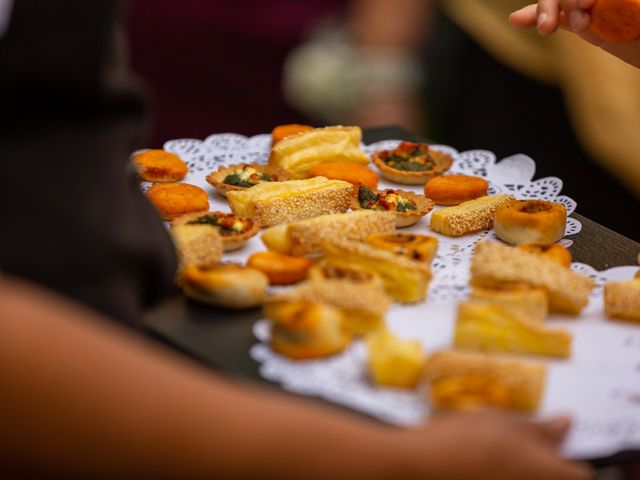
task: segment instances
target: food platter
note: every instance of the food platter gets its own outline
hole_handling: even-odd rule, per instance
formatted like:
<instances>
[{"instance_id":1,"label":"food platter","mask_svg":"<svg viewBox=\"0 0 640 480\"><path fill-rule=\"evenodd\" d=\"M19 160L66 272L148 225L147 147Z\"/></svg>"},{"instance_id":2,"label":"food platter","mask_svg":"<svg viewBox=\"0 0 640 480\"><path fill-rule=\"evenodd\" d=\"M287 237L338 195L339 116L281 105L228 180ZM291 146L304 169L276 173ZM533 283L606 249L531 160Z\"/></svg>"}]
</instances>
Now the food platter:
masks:
<instances>
[{"instance_id":1,"label":"food platter","mask_svg":"<svg viewBox=\"0 0 640 480\"><path fill-rule=\"evenodd\" d=\"M631 278L637 267L625 267L599 272L584 264L573 264L572 269L593 277L598 285L591 297L589 305L578 318L552 317L548 323L570 330L575 336L574 353L570 360L551 362L547 390L538 414L543 417L556 413L568 413L574 416L576 425L564 447L565 455L574 458L590 458L606 456L628 448L640 448L640 326L607 321L602 312L602 285L605 280ZM261 364L260 372L263 377L281 384L283 388L307 395L318 396L363 412L390 423L408 426L421 424L430 415L423 390L404 391L370 386L364 366L365 346L357 341L342 354L327 359L301 362L290 361L272 352L268 345L269 325L268 321L259 321L253 328L258 341L249 354ZM429 352L450 345L456 302L467 296L470 258L476 243L483 239L495 239L492 230L457 238L436 235L440 241L439 253L433 264L434 276L427 301L410 307L395 304L387 315L388 326L402 338L418 338ZM563 203L571 214L577 206L571 198L561 195L562 181L554 177L534 180L535 162L526 156L517 155L498 162L492 153L480 150L459 153L450 147L437 146L454 157L452 172L481 176L490 182L490 193L511 193L520 198L537 198ZM216 134L204 140L184 139L167 142L163 148L180 156L188 163L190 172L184 181L202 187L209 193L211 209L228 211L228 205L203 178L213 170L239 162L266 163L271 139L265 134L249 138L234 134ZM259 238L253 238L243 249L226 254L224 259L244 263L249 254L265 249ZM569 218L562 243L569 245L582 227L577 220ZM399 141L389 140L363 147L367 153L395 147ZM426 217L408 230L431 235ZM382 183L382 188L398 186Z\"/></svg>"}]
</instances>

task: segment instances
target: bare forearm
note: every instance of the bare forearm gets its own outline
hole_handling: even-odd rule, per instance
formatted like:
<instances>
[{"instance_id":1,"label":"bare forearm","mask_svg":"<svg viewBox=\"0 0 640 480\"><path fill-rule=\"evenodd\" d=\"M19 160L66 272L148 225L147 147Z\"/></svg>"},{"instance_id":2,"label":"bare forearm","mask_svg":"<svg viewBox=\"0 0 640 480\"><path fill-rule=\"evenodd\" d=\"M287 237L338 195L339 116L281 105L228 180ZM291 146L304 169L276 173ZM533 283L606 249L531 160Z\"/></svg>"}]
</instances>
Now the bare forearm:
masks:
<instances>
[{"instance_id":1,"label":"bare forearm","mask_svg":"<svg viewBox=\"0 0 640 480\"><path fill-rule=\"evenodd\" d=\"M394 475L384 469L394 464L392 448L382 445L391 442L382 429L344 414L332 413L274 394L235 385L102 323L90 313L23 286L14 287L4 282L0 284L0 383L3 387L0 397L0 465L16 468L37 464L43 472L57 472L65 475L116 478L140 476L194 478L216 476L227 478L354 478L361 475L371 478L387 478Z\"/></svg>"}]
</instances>

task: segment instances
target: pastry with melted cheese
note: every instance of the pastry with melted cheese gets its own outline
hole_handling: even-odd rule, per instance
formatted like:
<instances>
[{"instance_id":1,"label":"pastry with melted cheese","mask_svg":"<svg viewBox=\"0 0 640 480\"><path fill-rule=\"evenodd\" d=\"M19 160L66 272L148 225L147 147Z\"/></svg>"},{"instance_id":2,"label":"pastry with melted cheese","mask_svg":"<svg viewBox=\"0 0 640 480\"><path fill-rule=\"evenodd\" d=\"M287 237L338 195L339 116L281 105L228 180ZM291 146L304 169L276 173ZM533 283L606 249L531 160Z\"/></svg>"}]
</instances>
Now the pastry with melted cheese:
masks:
<instances>
[{"instance_id":1,"label":"pastry with melted cheese","mask_svg":"<svg viewBox=\"0 0 640 480\"><path fill-rule=\"evenodd\" d=\"M323 215L310 219L297 222L273 226L263 232L262 239L269 250L292 255L303 255L320 252L324 241L334 238L343 238L356 241L362 241L370 234L394 232L396 220L391 212L367 211L363 210L349 213Z\"/></svg>"},{"instance_id":2,"label":"pastry with melted cheese","mask_svg":"<svg viewBox=\"0 0 640 480\"><path fill-rule=\"evenodd\" d=\"M454 333L454 346L458 348L484 351L489 352L506 352L538 355L563 358L568 358L571 354L572 335L565 330L555 329L549 329L540 324L529 321L505 310L501 306L484 303L472 302L464 302L458 306L457 320Z\"/></svg>"},{"instance_id":3,"label":"pastry with melted cheese","mask_svg":"<svg viewBox=\"0 0 640 480\"><path fill-rule=\"evenodd\" d=\"M536 254L512 247L501 245L495 242L485 241L479 242L472 258L471 271L471 285L489 288L498 288L515 284L525 284L530 286L544 289L548 297L550 309L554 311L572 314L578 314L588 304L590 292L595 286L593 279L576 273L553 261Z\"/></svg>"},{"instance_id":4,"label":"pastry with melted cheese","mask_svg":"<svg viewBox=\"0 0 640 480\"><path fill-rule=\"evenodd\" d=\"M465 202L453 207L449 207L437 210L432 213L430 221L430 228L434 231L449 236L461 236L470 233L491 228L493 224L494 213L499 206L514 199L511 195L489 195Z\"/></svg>"},{"instance_id":5,"label":"pastry with melted cheese","mask_svg":"<svg viewBox=\"0 0 640 480\"><path fill-rule=\"evenodd\" d=\"M368 356L367 364L370 377L376 385L389 387L404 388L415 388L422 377L425 359L420 342L402 340L386 330L380 330L367 336L366 341Z\"/></svg>"},{"instance_id":6,"label":"pastry with melted cheese","mask_svg":"<svg viewBox=\"0 0 640 480\"><path fill-rule=\"evenodd\" d=\"M334 239L324 243L323 248L326 260L330 262L340 262L354 263L376 271L382 278L387 292L393 299L400 302L411 303L417 302L426 298L428 286L432 276L429 266L422 262L412 260L402 255L397 255L390 251L365 244L343 239Z\"/></svg>"},{"instance_id":7,"label":"pastry with melted cheese","mask_svg":"<svg viewBox=\"0 0 640 480\"><path fill-rule=\"evenodd\" d=\"M309 170L313 167L320 164L330 162L352 163L360 165L366 165L370 162L360 146L362 135L360 127L349 127L335 126L331 127L319 128L287 137L273 145L269 159L269 164L283 169L294 179L303 179L309 177Z\"/></svg>"},{"instance_id":8,"label":"pastry with melted cheese","mask_svg":"<svg viewBox=\"0 0 640 480\"><path fill-rule=\"evenodd\" d=\"M538 409L544 392L546 380L546 368L544 364L509 357L448 350L432 354L426 361L425 375L430 384L430 400L435 407L448 410L466 410L487 407L527 412L532 412Z\"/></svg>"},{"instance_id":9,"label":"pastry with melted cheese","mask_svg":"<svg viewBox=\"0 0 640 480\"><path fill-rule=\"evenodd\" d=\"M604 289L605 313L611 318L640 322L640 278L636 278L626 281L611 281L606 283Z\"/></svg>"},{"instance_id":10,"label":"pastry with melted cheese","mask_svg":"<svg viewBox=\"0 0 640 480\"><path fill-rule=\"evenodd\" d=\"M329 180L323 177L316 177L311 179L264 183L259 184L244 191L231 191L226 195L232 210L235 214L253 219L260 227L269 226L312 218L319 215L333 213L345 213L349 208L353 188L350 183L338 180Z\"/></svg>"}]
</instances>

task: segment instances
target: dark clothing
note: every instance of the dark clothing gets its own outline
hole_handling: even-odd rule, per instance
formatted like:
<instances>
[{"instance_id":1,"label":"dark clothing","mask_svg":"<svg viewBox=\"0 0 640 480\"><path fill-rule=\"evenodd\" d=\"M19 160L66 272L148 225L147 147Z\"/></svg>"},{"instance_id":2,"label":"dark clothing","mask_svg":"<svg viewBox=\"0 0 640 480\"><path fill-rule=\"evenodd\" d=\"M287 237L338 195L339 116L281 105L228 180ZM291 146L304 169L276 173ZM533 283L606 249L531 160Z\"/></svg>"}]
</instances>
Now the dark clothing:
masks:
<instances>
[{"instance_id":1,"label":"dark clothing","mask_svg":"<svg viewBox=\"0 0 640 480\"><path fill-rule=\"evenodd\" d=\"M14 5L9 31L0 40L0 159L2 163L2 187L0 191L0 269L47 286L122 321L136 323L142 309L167 292L171 285L175 266L175 253L163 225L138 188L128 160L129 153L139 145L145 122L144 101L127 78L116 31L120 2L109 0L62 0L54 2L18 0Z\"/></svg>"},{"instance_id":2,"label":"dark clothing","mask_svg":"<svg viewBox=\"0 0 640 480\"><path fill-rule=\"evenodd\" d=\"M633 239L640 240L640 216L631 214L639 209L637 198L582 149L573 130L562 93L559 89L540 83L514 71L496 60L455 24L443 17L438 20L428 54L429 86L426 97L430 116L436 123L432 123L430 137L463 150L482 148L493 151L499 159L518 153L525 153L536 161L536 177L557 176L563 180L563 192L578 202L577 212L601 224Z\"/></svg>"}]
</instances>

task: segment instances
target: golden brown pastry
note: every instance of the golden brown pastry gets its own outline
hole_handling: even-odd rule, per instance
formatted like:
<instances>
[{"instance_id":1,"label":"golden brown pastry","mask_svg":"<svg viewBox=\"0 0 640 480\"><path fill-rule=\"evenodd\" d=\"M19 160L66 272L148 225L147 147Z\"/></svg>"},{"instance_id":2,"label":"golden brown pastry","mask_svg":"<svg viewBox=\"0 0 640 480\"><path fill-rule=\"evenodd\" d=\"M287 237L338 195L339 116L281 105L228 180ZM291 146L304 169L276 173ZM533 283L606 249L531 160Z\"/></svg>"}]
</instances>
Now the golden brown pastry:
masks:
<instances>
[{"instance_id":1,"label":"golden brown pastry","mask_svg":"<svg viewBox=\"0 0 640 480\"><path fill-rule=\"evenodd\" d=\"M313 265L312 261L304 257L298 257L270 251L258 252L251 255L248 260L247 265L264 273L268 278L271 285L287 285L300 282L306 278L309 270Z\"/></svg>"},{"instance_id":2,"label":"golden brown pastry","mask_svg":"<svg viewBox=\"0 0 640 480\"><path fill-rule=\"evenodd\" d=\"M181 216L173 220L172 224L175 226L180 225L210 225L217 229L222 239L223 249L226 252L236 250L242 247L247 241L258 233L260 229L251 219L238 216L234 214L221 212L207 212L205 213L194 213Z\"/></svg>"},{"instance_id":3,"label":"golden brown pastry","mask_svg":"<svg viewBox=\"0 0 640 480\"><path fill-rule=\"evenodd\" d=\"M313 167L322 163L331 162L353 163L366 166L369 162L367 156L361 149L360 144L362 133L360 127L348 127L336 126L315 129L287 137L281 140L273 146L269 159L269 165L279 167L286 171L294 179L303 179L309 177L309 170Z\"/></svg>"},{"instance_id":4,"label":"golden brown pastry","mask_svg":"<svg viewBox=\"0 0 640 480\"><path fill-rule=\"evenodd\" d=\"M399 388L415 388L421 379L423 374L425 359L420 342L416 341L403 341L388 331L380 330L366 336L366 341L368 356L367 366L370 375L375 385Z\"/></svg>"},{"instance_id":5,"label":"golden brown pastry","mask_svg":"<svg viewBox=\"0 0 640 480\"><path fill-rule=\"evenodd\" d=\"M452 206L487 195L489 185L487 181L481 177L456 174L450 174L436 177L428 181L424 188L424 192L425 196L431 199L438 205Z\"/></svg>"},{"instance_id":6,"label":"golden brown pastry","mask_svg":"<svg viewBox=\"0 0 640 480\"><path fill-rule=\"evenodd\" d=\"M591 278L576 273L557 263L535 254L512 247L501 245L495 242L484 241L479 242L472 258L471 273L471 283L476 286L495 288L516 283L523 283L534 287L543 288L548 295L550 310L572 314L578 314L588 304L589 295L595 284Z\"/></svg>"},{"instance_id":7,"label":"golden brown pastry","mask_svg":"<svg viewBox=\"0 0 640 480\"><path fill-rule=\"evenodd\" d=\"M324 243L323 247L326 261L340 263L344 262L357 264L376 271L383 280L386 292L394 299L401 302L412 303L423 300L426 296L429 283L432 277L430 269L424 262L419 262L383 249L378 248L362 243L340 239L336 239Z\"/></svg>"},{"instance_id":8,"label":"golden brown pastry","mask_svg":"<svg viewBox=\"0 0 640 480\"><path fill-rule=\"evenodd\" d=\"M232 264L224 264L205 268L194 266L189 266L184 269L182 276L182 286L185 294L190 298L212 305L234 309L252 308L262 305L266 297L266 291L269 284L267 277L261 272L255 269Z\"/></svg>"},{"instance_id":9,"label":"golden brown pastry","mask_svg":"<svg viewBox=\"0 0 640 480\"><path fill-rule=\"evenodd\" d=\"M283 139L290 136L309 131L314 129L312 126L299 124L283 124L285 125L280 125L274 128L271 133L272 141L272 145L274 145Z\"/></svg>"},{"instance_id":10,"label":"golden brown pastry","mask_svg":"<svg viewBox=\"0 0 640 480\"><path fill-rule=\"evenodd\" d=\"M519 411L530 412L537 410L544 392L546 380L546 368L544 364L507 357L449 350L434 353L427 359L425 374L430 383L430 395L432 403L438 408L452 410L464 410L487 406Z\"/></svg>"},{"instance_id":11,"label":"golden brown pastry","mask_svg":"<svg viewBox=\"0 0 640 480\"><path fill-rule=\"evenodd\" d=\"M336 238L341 238L358 241L364 240L368 235L376 233L386 233L395 231L395 218L391 212L366 211L359 211L347 213L322 215L311 219L271 227L263 232L262 239L269 250L295 255L303 255L320 252L324 241Z\"/></svg>"},{"instance_id":12,"label":"golden brown pastry","mask_svg":"<svg viewBox=\"0 0 640 480\"><path fill-rule=\"evenodd\" d=\"M605 312L608 317L618 319L640 322L640 279L635 278L628 281L611 281L606 283L604 289Z\"/></svg>"},{"instance_id":13,"label":"golden brown pastry","mask_svg":"<svg viewBox=\"0 0 640 480\"><path fill-rule=\"evenodd\" d=\"M205 268L214 266L221 260L223 249L223 243L217 229L208 225L179 225L170 230L171 237L177 252L179 266L178 269L179 274L186 267L192 265Z\"/></svg>"},{"instance_id":14,"label":"golden brown pastry","mask_svg":"<svg viewBox=\"0 0 640 480\"><path fill-rule=\"evenodd\" d=\"M426 143L402 142L398 147L392 150L377 152L373 154L372 161L381 172L383 177L394 182L405 184L424 184L431 179L444 173L451 167L453 160L450 155L430 148Z\"/></svg>"},{"instance_id":15,"label":"golden brown pastry","mask_svg":"<svg viewBox=\"0 0 640 480\"><path fill-rule=\"evenodd\" d=\"M209 210L208 195L204 190L194 185L177 183L155 184L146 190L146 195L163 219L167 221L189 213L200 212L204 212Z\"/></svg>"},{"instance_id":16,"label":"golden brown pastry","mask_svg":"<svg viewBox=\"0 0 640 480\"><path fill-rule=\"evenodd\" d=\"M188 166L180 157L172 153L159 149L153 149L144 151L133 156L132 160L136 166L139 175L142 180L155 183L174 182L182 180L188 174Z\"/></svg>"},{"instance_id":17,"label":"golden brown pastry","mask_svg":"<svg viewBox=\"0 0 640 480\"><path fill-rule=\"evenodd\" d=\"M302 300L298 301L278 301L268 302L264 308L264 315L274 322L271 341L271 346L276 352L296 360L314 359L339 353L350 344L351 338L342 328L343 314L339 309L327 304Z\"/></svg>"},{"instance_id":18,"label":"golden brown pastry","mask_svg":"<svg viewBox=\"0 0 640 480\"><path fill-rule=\"evenodd\" d=\"M206 177L206 181L210 184L222 195L226 197L228 192L237 190L242 191L261 183L284 181L289 179L287 173L277 167L261 164L248 164L244 163L221 168Z\"/></svg>"},{"instance_id":19,"label":"golden brown pastry","mask_svg":"<svg viewBox=\"0 0 640 480\"><path fill-rule=\"evenodd\" d=\"M464 202L457 206L440 209L433 212L430 221L430 228L434 231L449 236L461 236L470 233L491 228L493 224L494 217L494 213L499 206L514 199L511 195L492 195L478 198L470 201Z\"/></svg>"},{"instance_id":20,"label":"golden brown pastry","mask_svg":"<svg viewBox=\"0 0 640 480\"><path fill-rule=\"evenodd\" d=\"M474 302L464 302L459 305L454 335L454 344L455 348L479 350L487 352L507 352L539 355L563 358L568 358L571 354L572 335L567 331L559 329L548 329L539 323L533 322L515 315L499 306L486 303Z\"/></svg>"},{"instance_id":21,"label":"golden brown pastry","mask_svg":"<svg viewBox=\"0 0 640 480\"><path fill-rule=\"evenodd\" d=\"M432 201L421 195L408 191L389 189L378 191L373 191L363 186L359 186L357 195L352 200L351 207L354 211L360 209L378 211L387 211L393 213L396 219L396 227L400 228L413 225L433 209L434 205Z\"/></svg>"},{"instance_id":22,"label":"golden brown pastry","mask_svg":"<svg viewBox=\"0 0 640 480\"><path fill-rule=\"evenodd\" d=\"M435 237L410 233L396 232L398 233L381 233L369 235L366 239L366 243L378 248L385 249L414 260L430 264L435 256L438 248L438 241Z\"/></svg>"},{"instance_id":23,"label":"golden brown pastry","mask_svg":"<svg viewBox=\"0 0 640 480\"><path fill-rule=\"evenodd\" d=\"M312 167L309 171L309 177L322 176L331 179L342 180L347 181L355 186L355 191L361 185L373 190L377 189L378 183L378 177L375 172L366 166L354 163L336 162L327 162Z\"/></svg>"},{"instance_id":24,"label":"golden brown pastry","mask_svg":"<svg viewBox=\"0 0 640 480\"><path fill-rule=\"evenodd\" d=\"M534 244L526 244L518 245L518 248L529 252L541 255L550 260L552 260L568 268L571 266L572 260L572 256L569 250L558 243L550 245Z\"/></svg>"},{"instance_id":25,"label":"golden brown pastry","mask_svg":"<svg viewBox=\"0 0 640 480\"><path fill-rule=\"evenodd\" d=\"M233 212L239 215L253 219L257 224L263 227L302 220L329 213L343 213L348 210L351 201L353 188L350 183L338 180L329 180L323 177L317 177L310 179L279 182L262 183L243 191L231 191L226 195Z\"/></svg>"},{"instance_id":26,"label":"golden brown pastry","mask_svg":"<svg viewBox=\"0 0 640 480\"><path fill-rule=\"evenodd\" d=\"M566 208L563 204L539 200L515 200L498 207L495 212L494 221L494 229L498 238L511 245L532 244L550 245L561 239L564 235L566 224Z\"/></svg>"},{"instance_id":27,"label":"golden brown pastry","mask_svg":"<svg viewBox=\"0 0 640 480\"><path fill-rule=\"evenodd\" d=\"M548 315L549 306L546 292L541 288L533 288L525 284L511 285L507 288L496 289L492 288L473 287L470 296L471 300L483 303L497 305L510 314L522 318L534 323L543 324Z\"/></svg>"}]
</instances>

